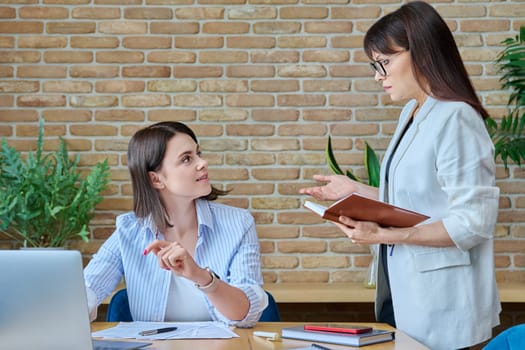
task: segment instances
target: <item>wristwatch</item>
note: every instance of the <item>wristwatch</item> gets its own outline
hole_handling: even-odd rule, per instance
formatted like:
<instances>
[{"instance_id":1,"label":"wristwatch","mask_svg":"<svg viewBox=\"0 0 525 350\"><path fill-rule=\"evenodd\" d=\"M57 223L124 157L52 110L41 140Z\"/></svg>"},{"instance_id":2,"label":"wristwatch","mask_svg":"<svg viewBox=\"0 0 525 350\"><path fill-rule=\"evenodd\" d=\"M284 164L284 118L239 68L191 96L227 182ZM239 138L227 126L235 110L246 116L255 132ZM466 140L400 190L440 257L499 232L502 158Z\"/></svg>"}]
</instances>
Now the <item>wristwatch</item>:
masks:
<instances>
[{"instance_id":1,"label":"wristwatch","mask_svg":"<svg viewBox=\"0 0 525 350\"><path fill-rule=\"evenodd\" d=\"M209 273L212 278L211 282L206 285L202 286L196 283L195 284L196 287L200 290L206 293L208 293L212 292L217 288L220 277L212 270L208 267L205 267L205 270Z\"/></svg>"}]
</instances>

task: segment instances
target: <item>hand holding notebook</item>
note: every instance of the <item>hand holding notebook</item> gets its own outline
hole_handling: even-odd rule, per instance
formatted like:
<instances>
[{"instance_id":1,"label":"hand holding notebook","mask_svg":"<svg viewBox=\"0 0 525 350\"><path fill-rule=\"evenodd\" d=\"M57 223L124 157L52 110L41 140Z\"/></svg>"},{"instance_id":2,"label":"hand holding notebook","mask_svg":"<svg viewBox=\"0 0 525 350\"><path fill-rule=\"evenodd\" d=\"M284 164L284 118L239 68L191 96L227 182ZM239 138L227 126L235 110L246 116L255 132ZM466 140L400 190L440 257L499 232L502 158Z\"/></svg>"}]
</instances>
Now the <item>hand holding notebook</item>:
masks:
<instances>
[{"instance_id":1,"label":"hand holding notebook","mask_svg":"<svg viewBox=\"0 0 525 350\"><path fill-rule=\"evenodd\" d=\"M357 221L371 221L385 227L411 227L429 218L428 216L383 202L360 195L356 193L353 193L335 202L328 207L306 200L304 206L325 219L337 222L340 216L345 216Z\"/></svg>"}]
</instances>

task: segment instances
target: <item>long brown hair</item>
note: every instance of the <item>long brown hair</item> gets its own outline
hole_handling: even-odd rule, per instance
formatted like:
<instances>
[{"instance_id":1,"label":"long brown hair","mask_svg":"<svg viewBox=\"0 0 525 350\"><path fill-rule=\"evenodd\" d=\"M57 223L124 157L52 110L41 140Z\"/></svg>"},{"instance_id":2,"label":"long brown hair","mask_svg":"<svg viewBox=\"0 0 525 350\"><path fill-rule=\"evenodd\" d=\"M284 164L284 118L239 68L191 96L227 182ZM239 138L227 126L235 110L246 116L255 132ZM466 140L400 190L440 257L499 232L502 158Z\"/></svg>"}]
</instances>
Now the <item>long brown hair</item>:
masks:
<instances>
[{"instance_id":1,"label":"long brown hair","mask_svg":"<svg viewBox=\"0 0 525 350\"><path fill-rule=\"evenodd\" d=\"M159 193L152 185L148 172L159 170L165 155L167 143L178 133L188 134L197 144L198 142L197 137L189 127L179 122L169 121L167 122L160 122L139 130L133 135L129 143L127 155L128 159L128 167L131 177L133 193L133 211L138 218L144 219L151 215L153 222L158 230L164 231L169 225L166 210ZM207 195L200 198L210 200L214 200L220 196L229 193L218 189L212 186L211 192Z\"/></svg>"},{"instance_id":2,"label":"long brown hair","mask_svg":"<svg viewBox=\"0 0 525 350\"><path fill-rule=\"evenodd\" d=\"M451 32L446 23L436 10L430 5L421 1L414 1L401 6L398 10L386 15L373 24L366 34L364 40L364 50L369 58L373 60L373 53L392 54L397 52L394 46L401 47L410 52L412 63L412 69L421 88L428 94L438 99L449 101L462 101L473 107L484 119L488 117L488 113L482 105L472 85ZM430 91L427 91L422 81L422 76L429 85Z\"/></svg>"}]
</instances>

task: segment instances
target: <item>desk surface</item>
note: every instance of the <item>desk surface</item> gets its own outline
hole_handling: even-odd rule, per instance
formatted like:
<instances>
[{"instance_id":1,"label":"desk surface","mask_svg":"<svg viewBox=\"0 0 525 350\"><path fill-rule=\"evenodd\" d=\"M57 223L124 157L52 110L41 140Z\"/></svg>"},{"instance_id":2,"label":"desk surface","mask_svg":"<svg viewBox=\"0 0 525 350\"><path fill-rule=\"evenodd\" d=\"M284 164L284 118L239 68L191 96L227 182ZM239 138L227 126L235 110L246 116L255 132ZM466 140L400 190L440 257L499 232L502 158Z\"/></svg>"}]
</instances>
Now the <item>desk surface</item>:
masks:
<instances>
[{"instance_id":1,"label":"desk surface","mask_svg":"<svg viewBox=\"0 0 525 350\"><path fill-rule=\"evenodd\" d=\"M255 328L247 329L235 328L234 331L241 337L230 339L202 339L180 340L168 340L154 341L153 345L145 349L166 350L194 350L198 349L215 350L270 350L295 349L309 346L311 342L288 339L283 339L277 342L273 342L257 336L252 335L253 331L258 331L279 332L284 327L301 325L304 323L280 322L268 322L266 323L258 323ZM370 345L366 346L366 350L427 350L429 349L400 331L396 330L395 341ZM97 331L117 324L114 323L96 322L92 324L92 330ZM331 349L336 350L349 349L352 347L321 343ZM363 325L370 325L377 328L386 329L393 329L386 324L370 323L363 323Z\"/></svg>"}]
</instances>

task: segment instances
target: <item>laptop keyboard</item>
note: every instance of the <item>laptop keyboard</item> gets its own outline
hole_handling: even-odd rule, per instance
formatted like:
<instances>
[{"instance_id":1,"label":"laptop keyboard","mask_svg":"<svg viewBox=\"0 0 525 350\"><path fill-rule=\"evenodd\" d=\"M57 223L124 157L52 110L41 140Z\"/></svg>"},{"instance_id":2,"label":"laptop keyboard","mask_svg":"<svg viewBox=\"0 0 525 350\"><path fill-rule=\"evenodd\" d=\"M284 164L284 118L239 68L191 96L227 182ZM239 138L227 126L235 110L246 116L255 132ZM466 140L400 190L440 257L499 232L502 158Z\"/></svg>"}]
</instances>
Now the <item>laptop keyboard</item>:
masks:
<instances>
[{"instance_id":1,"label":"laptop keyboard","mask_svg":"<svg viewBox=\"0 0 525 350\"><path fill-rule=\"evenodd\" d=\"M138 349L146 347L152 344L151 343L145 342L123 341L113 340L109 340L93 339L92 344L93 342L93 350L113 350L134 349Z\"/></svg>"}]
</instances>

